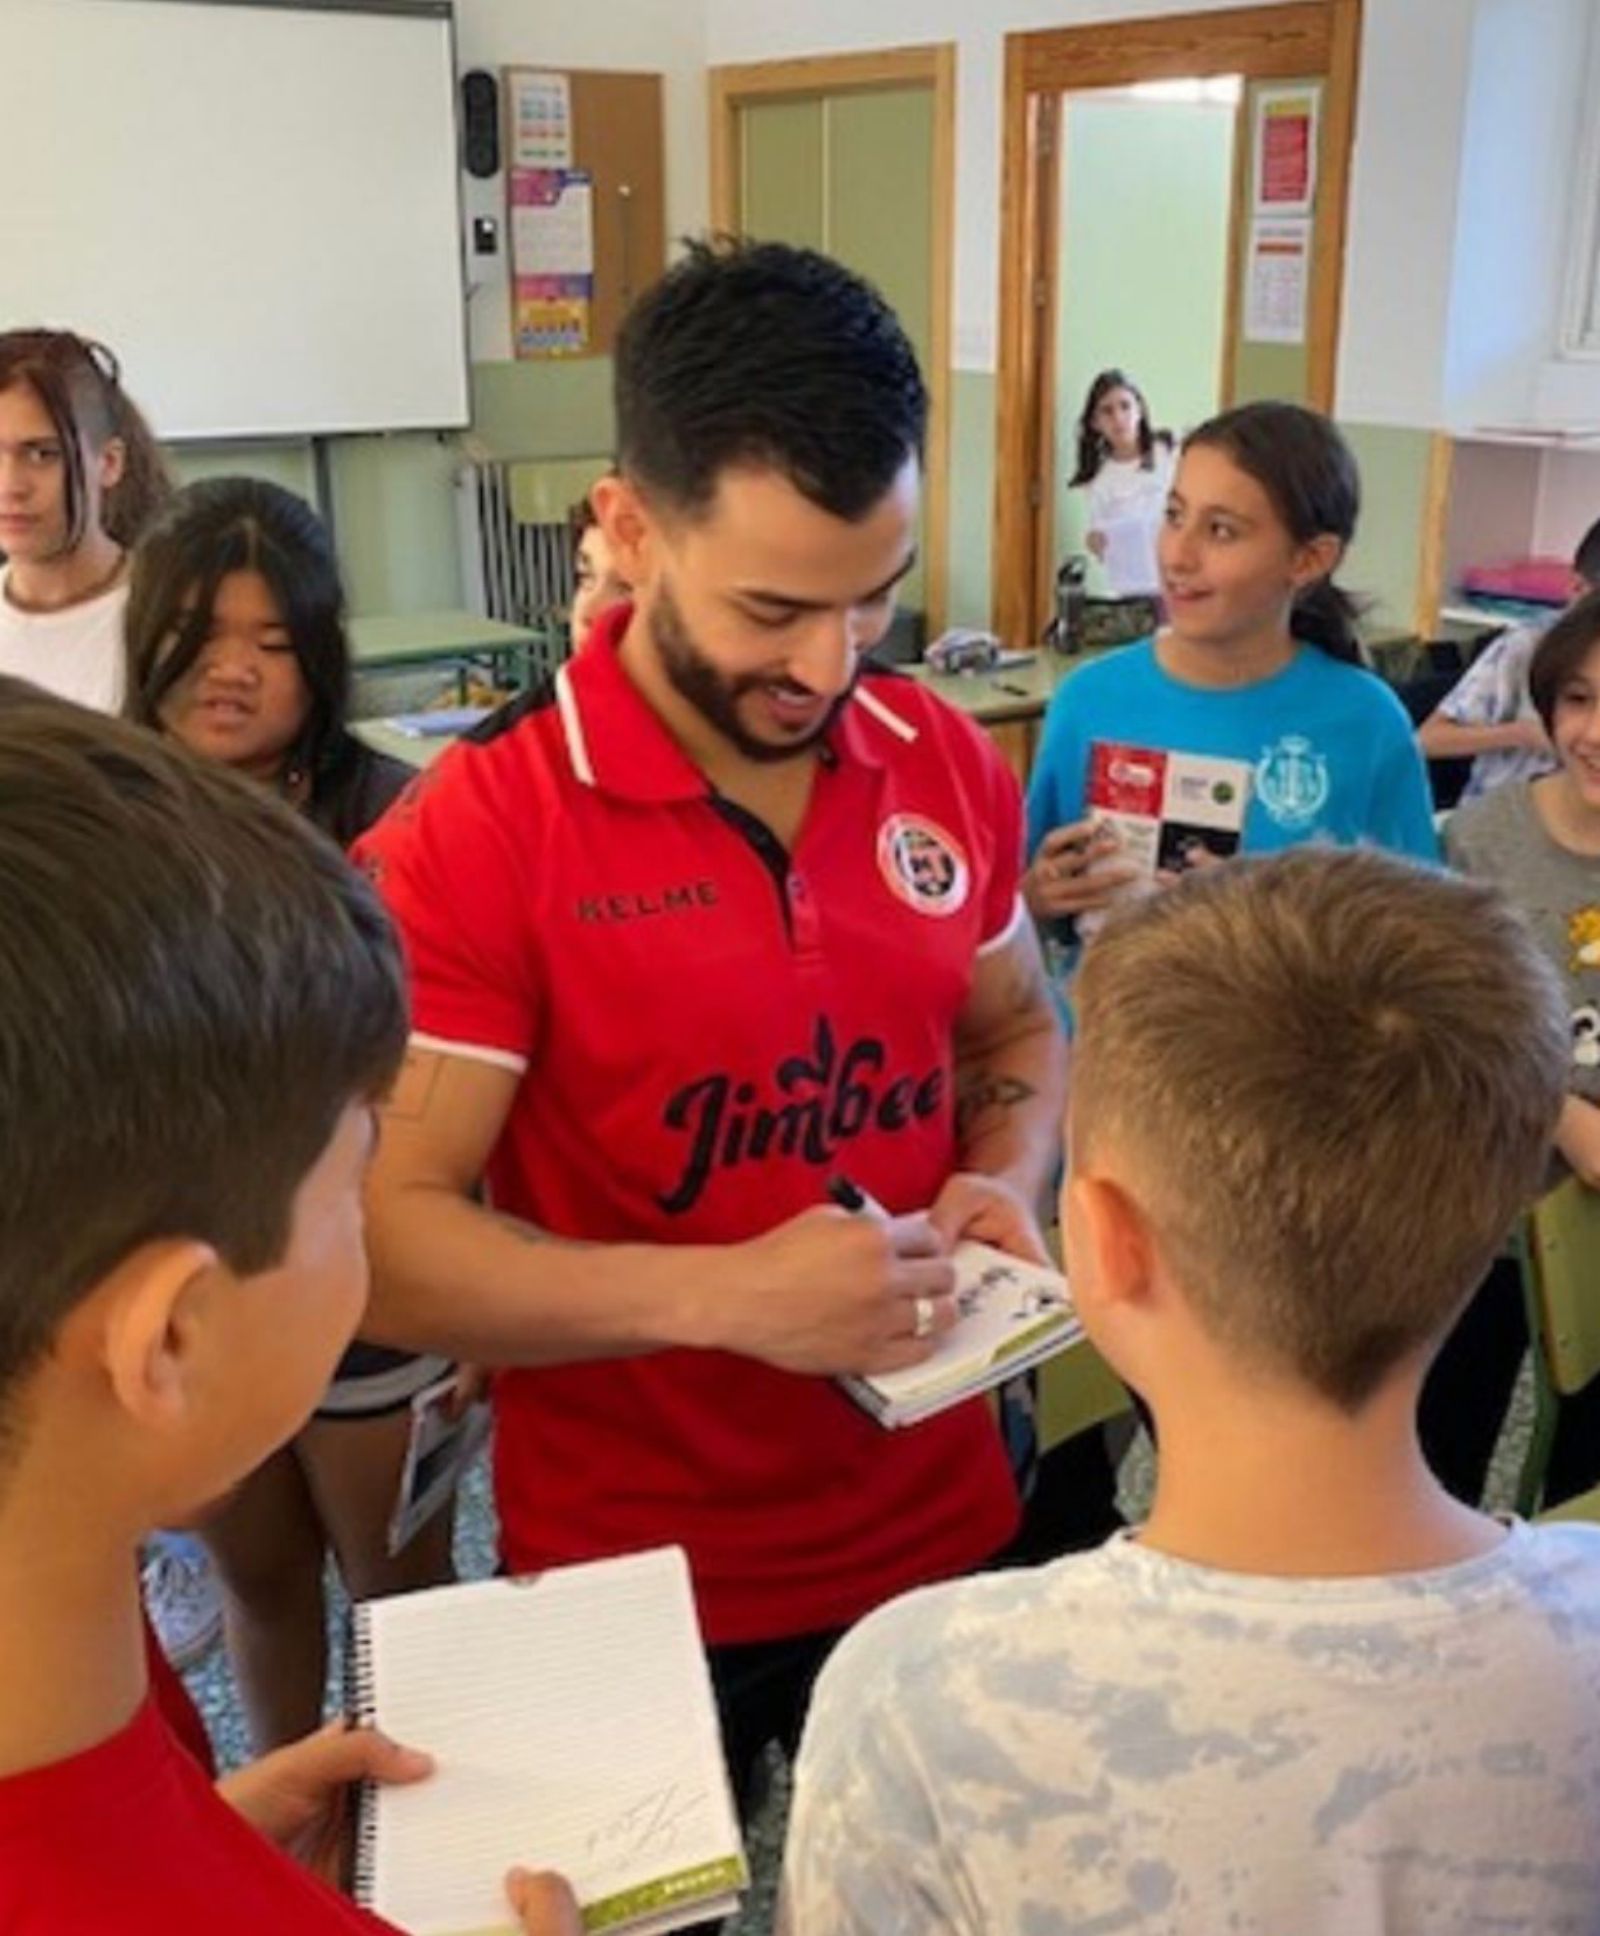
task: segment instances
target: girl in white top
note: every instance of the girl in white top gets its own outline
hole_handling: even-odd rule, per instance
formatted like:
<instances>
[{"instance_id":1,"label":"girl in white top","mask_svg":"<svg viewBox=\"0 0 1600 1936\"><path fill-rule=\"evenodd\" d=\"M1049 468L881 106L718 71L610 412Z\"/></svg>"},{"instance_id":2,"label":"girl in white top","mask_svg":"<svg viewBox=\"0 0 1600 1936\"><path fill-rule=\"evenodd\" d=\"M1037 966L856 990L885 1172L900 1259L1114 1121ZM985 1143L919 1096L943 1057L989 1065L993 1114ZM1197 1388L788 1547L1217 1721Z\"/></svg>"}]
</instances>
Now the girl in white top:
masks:
<instances>
[{"instance_id":1,"label":"girl in white top","mask_svg":"<svg viewBox=\"0 0 1600 1936\"><path fill-rule=\"evenodd\" d=\"M1091 383L1078 424L1077 466L1068 486L1088 488L1088 548L1102 566L1114 596L1157 595L1160 586L1154 546L1162 521L1174 466L1174 445L1170 433L1153 429L1142 392L1120 369L1103 370Z\"/></svg>"},{"instance_id":2,"label":"girl in white top","mask_svg":"<svg viewBox=\"0 0 1600 1936\"><path fill-rule=\"evenodd\" d=\"M23 329L0 334L0 592L0 672L25 678L58 696L107 712L119 709L123 695L123 616L127 598L126 553L167 491L159 450L145 421L122 389L117 361L104 346L65 330Z\"/></svg>"}]
</instances>

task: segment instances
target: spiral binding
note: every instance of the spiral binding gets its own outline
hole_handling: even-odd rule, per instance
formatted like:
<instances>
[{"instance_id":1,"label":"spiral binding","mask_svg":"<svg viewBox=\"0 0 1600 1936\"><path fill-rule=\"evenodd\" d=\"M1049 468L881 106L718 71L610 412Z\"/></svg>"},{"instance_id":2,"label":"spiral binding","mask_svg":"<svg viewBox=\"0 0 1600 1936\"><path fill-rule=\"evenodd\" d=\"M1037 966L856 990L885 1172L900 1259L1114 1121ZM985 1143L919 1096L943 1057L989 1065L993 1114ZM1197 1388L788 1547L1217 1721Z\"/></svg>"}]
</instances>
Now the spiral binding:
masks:
<instances>
[{"instance_id":1,"label":"spiral binding","mask_svg":"<svg viewBox=\"0 0 1600 1936\"><path fill-rule=\"evenodd\" d=\"M363 1603L350 1607L344 1654L345 1709L355 1726L376 1726L376 1690L369 1609ZM377 1827L376 1784L366 1779L358 1784L354 1800L355 1829L350 1892L362 1907L372 1907L376 1887Z\"/></svg>"}]
</instances>

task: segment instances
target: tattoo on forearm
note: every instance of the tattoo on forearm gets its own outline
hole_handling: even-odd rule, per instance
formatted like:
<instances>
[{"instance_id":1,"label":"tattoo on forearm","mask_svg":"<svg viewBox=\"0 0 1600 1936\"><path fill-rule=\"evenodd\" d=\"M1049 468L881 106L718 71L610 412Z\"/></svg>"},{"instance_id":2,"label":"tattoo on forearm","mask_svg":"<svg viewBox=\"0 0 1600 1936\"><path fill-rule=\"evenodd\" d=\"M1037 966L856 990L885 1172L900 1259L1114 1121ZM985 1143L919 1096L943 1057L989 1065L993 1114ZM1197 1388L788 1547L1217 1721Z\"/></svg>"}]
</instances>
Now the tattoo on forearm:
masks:
<instances>
[{"instance_id":1,"label":"tattoo on forearm","mask_svg":"<svg viewBox=\"0 0 1600 1936\"><path fill-rule=\"evenodd\" d=\"M982 1120L993 1112L1012 1110L1030 1101L1039 1093L1035 1086L1016 1076L979 1067L958 1078L956 1100L956 1126L958 1138L967 1142Z\"/></svg>"}]
</instances>

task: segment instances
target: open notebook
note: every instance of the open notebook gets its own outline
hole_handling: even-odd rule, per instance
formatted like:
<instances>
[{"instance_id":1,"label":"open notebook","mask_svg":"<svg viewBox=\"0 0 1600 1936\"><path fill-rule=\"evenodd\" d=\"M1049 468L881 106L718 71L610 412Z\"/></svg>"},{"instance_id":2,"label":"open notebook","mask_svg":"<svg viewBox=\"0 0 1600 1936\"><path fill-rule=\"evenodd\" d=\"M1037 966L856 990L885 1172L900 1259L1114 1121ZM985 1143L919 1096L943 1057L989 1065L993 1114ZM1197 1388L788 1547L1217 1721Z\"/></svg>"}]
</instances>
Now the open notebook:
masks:
<instances>
[{"instance_id":1,"label":"open notebook","mask_svg":"<svg viewBox=\"0 0 1600 1936\"><path fill-rule=\"evenodd\" d=\"M958 1244L952 1254L960 1319L922 1363L901 1371L847 1378L841 1381L852 1398L887 1428L908 1426L1001 1383L1077 1342L1084 1336L1061 1273L1025 1262L991 1246L969 1241Z\"/></svg>"},{"instance_id":2,"label":"open notebook","mask_svg":"<svg viewBox=\"0 0 1600 1936\"><path fill-rule=\"evenodd\" d=\"M356 1894L361 1901L416 1936L513 1936L501 1880L512 1865L558 1870L572 1883L590 1931L667 1932L730 1912L748 1880L684 1554L669 1548L529 1576L448 1587L363 1603L355 1609L352 1672L358 1717L435 1756L437 1773L418 1785L365 1791L358 1843Z\"/></svg>"}]
</instances>

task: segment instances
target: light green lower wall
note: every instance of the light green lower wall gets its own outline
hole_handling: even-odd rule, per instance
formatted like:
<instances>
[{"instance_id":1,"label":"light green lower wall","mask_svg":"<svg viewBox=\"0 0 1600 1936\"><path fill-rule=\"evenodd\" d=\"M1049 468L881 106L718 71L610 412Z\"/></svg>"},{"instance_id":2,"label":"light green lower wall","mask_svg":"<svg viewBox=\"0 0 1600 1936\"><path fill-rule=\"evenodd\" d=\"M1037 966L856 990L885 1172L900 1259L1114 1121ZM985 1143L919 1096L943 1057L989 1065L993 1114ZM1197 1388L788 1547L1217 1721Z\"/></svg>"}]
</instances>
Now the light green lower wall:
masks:
<instances>
[{"instance_id":1,"label":"light green lower wall","mask_svg":"<svg viewBox=\"0 0 1600 1936\"><path fill-rule=\"evenodd\" d=\"M1369 622L1404 629L1412 627L1417 606L1431 433L1427 430L1344 423L1342 428L1361 471L1363 503L1357 538L1338 576L1351 592L1370 601Z\"/></svg>"},{"instance_id":2,"label":"light green lower wall","mask_svg":"<svg viewBox=\"0 0 1600 1936\"><path fill-rule=\"evenodd\" d=\"M359 612L421 610L457 605L462 598L451 478L459 458L456 438L409 434L334 440L332 454L338 539L352 610ZM1360 533L1341 575L1352 590L1373 600L1376 622L1408 627L1415 611L1430 432L1358 424L1343 426L1362 471L1364 504ZM562 364L484 364L473 369L474 439L495 456L587 455L610 450L612 432L609 359ZM993 373L956 370L951 375L951 448L948 621L954 625L987 626L991 616L996 385ZM310 449L294 444L189 446L168 453L180 482L235 471L265 477L309 497L313 491Z\"/></svg>"},{"instance_id":3,"label":"light green lower wall","mask_svg":"<svg viewBox=\"0 0 1600 1936\"><path fill-rule=\"evenodd\" d=\"M420 611L458 606L463 598L452 481L462 458L461 438L454 433L399 433L329 440L336 536L350 608L356 613ZM472 370L472 442L496 457L587 455L611 449L611 363L608 357L563 362L481 364ZM186 445L167 452L176 479L184 484L206 476L239 473L266 478L311 499L314 495L314 469L309 445L300 443Z\"/></svg>"}]
</instances>

